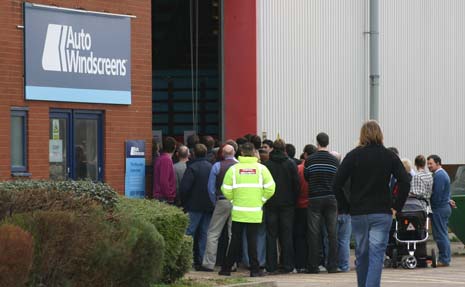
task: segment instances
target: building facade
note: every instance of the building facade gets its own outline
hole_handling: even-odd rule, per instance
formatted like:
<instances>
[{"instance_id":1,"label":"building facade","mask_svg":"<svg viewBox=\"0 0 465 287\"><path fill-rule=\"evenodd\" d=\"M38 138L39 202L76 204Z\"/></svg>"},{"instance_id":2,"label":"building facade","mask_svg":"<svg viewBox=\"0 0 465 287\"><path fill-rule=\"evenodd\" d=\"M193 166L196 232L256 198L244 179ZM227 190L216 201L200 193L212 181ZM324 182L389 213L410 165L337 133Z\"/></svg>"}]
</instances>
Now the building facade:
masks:
<instances>
[{"instance_id":1,"label":"building facade","mask_svg":"<svg viewBox=\"0 0 465 287\"><path fill-rule=\"evenodd\" d=\"M107 182L119 192L124 194L125 170L125 141L130 140L145 140L146 160L150 163L152 138L150 125L151 119L151 62L146 60L151 58L151 1L114 1L109 6L109 1L55 1L37 0L33 4L22 1L0 1L0 8L0 110L0 180L7 180L13 178L57 179L66 178L76 179L88 178Z\"/></svg>"}]
</instances>

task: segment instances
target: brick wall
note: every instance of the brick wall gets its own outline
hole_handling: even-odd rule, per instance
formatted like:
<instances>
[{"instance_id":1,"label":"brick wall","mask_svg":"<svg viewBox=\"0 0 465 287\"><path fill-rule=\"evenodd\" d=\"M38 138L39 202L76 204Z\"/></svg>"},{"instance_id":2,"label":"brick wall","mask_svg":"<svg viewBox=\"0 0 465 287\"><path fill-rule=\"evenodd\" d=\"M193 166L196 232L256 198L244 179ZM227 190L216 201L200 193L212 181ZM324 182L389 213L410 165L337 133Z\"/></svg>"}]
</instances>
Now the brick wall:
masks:
<instances>
[{"instance_id":1,"label":"brick wall","mask_svg":"<svg viewBox=\"0 0 465 287\"><path fill-rule=\"evenodd\" d=\"M0 180L6 180L11 178L10 162L10 108L16 106L29 108L28 117L28 166L33 178L40 178L45 179L49 177L48 149L49 131L49 108L56 108L98 110L104 111L104 143L105 181L122 193L124 189L124 142L128 139L146 139L147 163L151 160L151 133L152 111L151 96L152 92L151 67L151 0L120 0L116 1L108 0L56 0L52 1L38 0L31 2L70 8L78 8L87 10L134 15L138 18L131 19L132 85L132 102L130 106L92 104L63 103L39 101L24 101L23 64L23 30L16 27L23 24L23 14L22 1L2 0L0 4Z\"/></svg>"}]
</instances>

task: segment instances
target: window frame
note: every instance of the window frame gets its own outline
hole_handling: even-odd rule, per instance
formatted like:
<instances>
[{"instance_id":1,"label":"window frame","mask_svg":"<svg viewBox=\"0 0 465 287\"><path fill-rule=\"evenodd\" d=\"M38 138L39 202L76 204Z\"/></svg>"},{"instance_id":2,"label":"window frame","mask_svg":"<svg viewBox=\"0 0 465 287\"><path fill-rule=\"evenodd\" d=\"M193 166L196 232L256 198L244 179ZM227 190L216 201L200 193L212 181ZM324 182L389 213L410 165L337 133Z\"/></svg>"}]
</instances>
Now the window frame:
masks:
<instances>
[{"instance_id":1,"label":"window frame","mask_svg":"<svg viewBox=\"0 0 465 287\"><path fill-rule=\"evenodd\" d=\"M27 125L28 117L28 108L18 108L14 107L16 108L11 108L10 115L10 152L12 149L13 144L11 135L12 133L12 117L19 117L23 118L22 128L22 132L23 136L21 146L22 144L23 160L23 165L13 165L12 159L10 156L10 164L11 172L13 175L17 173L26 173L28 170L28 158L27 147L28 141L27 137L28 133Z\"/></svg>"}]
</instances>

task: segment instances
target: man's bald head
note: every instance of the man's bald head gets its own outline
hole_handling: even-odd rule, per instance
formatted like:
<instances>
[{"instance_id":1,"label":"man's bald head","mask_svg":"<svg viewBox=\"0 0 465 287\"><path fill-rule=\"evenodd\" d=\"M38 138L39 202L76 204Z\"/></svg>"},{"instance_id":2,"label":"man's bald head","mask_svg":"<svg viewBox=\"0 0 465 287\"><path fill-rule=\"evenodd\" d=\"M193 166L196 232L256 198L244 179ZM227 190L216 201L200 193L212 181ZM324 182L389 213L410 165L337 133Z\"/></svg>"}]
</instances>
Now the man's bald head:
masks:
<instances>
[{"instance_id":1,"label":"man's bald head","mask_svg":"<svg viewBox=\"0 0 465 287\"><path fill-rule=\"evenodd\" d=\"M234 147L228 144L226 144L225 146L224 144L223 151L223 157L230 157L235 155L235 151Z\"/></svg>"}]
</instances>

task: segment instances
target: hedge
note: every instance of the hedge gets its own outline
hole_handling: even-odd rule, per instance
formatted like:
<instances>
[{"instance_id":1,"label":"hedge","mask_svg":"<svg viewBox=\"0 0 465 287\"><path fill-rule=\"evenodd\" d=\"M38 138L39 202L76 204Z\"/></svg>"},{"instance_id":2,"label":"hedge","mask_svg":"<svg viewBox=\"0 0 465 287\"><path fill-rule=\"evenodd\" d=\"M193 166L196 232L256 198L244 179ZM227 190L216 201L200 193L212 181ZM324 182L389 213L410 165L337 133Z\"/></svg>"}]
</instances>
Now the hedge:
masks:
<instances>
[{"instance_id":1,"label":"hedge","mask_svg":"<svg viewBox=\"0 0 465 287\"><path fill-rule=\"evenodd\" d=\"M10 225L0 226L0 286L5 287L23 287L27 280L32 265L33 255L33 240L31 234L16 226Z\"/></svg>"},{"instance_id":2,"label":"hedge","mask_svg":"<svg viewBox=\"0 0 465 287\"><path fill-rule=\"evenodd\" d=\"M119 202L116 208L117 212L143 219L153 224L164 238L166 251L165 256L162 280L165 282L173 282L182 277L188 271L191 266L192 258L192 244L189 238L184 235L189 221L187 215L182 212L179 208L153 200L120 198Z\"/></svg>"},{"instance_id":3,"label":"hedge","mask_svg":"<svg viewBox=\"0 0 465 287\"><path fill-rule=\"evenodd\" d=\"M60 210L79 209L86 210L89 205L97 204L110 211L116 204L118 200L118 195L113 188L104 183L88 181L56 181L34 180L18 180L12 181L0 182L0 219L5 216L17 212L36 210Z\"/></svg>"},{"instance_id":4,"label":"hedge","mask_svg":"<svg viewBox=\"0 0 465 287\"><path fill-rule=\"evenodd\" d=\"M7 219L5 223L17 225L33 234L34 240L34 261L32 271L29 278L29 286L37 286L41 284L48 286L88 286L117 287L148 286L160 280L162 264L158 259L163 257L164 241L153 225L141 220L120 216L114 217L111 223L105 220L102 213L95 213L85 216L71 212L64 212L38 211L40 212L19 214Z\"/></svg>"}]
</instances>

